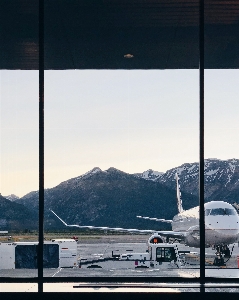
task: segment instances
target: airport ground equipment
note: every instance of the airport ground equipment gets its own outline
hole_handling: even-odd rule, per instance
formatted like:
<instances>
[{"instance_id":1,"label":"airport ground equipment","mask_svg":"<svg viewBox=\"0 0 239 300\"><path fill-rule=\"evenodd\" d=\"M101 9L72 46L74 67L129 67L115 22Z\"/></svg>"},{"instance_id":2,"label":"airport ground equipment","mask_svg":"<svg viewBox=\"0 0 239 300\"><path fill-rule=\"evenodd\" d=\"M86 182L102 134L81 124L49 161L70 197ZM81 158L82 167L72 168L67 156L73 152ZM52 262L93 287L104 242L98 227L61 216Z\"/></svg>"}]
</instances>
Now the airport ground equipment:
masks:
<instances>
[{"instance_id":1,"label":"airport ground equipment","mask_svg":"<svg viewBox=\"0 0 239 300\"><path fill-rule=\"evenodd\" d=\"M124 253L115 255L113 252L111 258L101 258L96 260L88 261L80 261L80 267L87 268L101 268L108 269L112 268L119 269L125 268L129 269L134 268L155 268L159 269L166 268L181 268L184 264L180 257L178 249L177 244L168 243L164 243L161 237L155 232L148 240L147 245L148 247L146 252L138 253L130 252L132 253Z\"/></svg>"},{"instance_id":2,"label":"airport ground equipment","mask_svg":"<svg viewBox=\"0 0 239 300\"><path fill-rule=\"evenodd\" d=\"M119 260L124 261L134 261L135 267L148 267L155 268L153 267L162 268L163 266L167 267L181 267L183 264L180 258L177 245L170 243L164 243L160 235L156 233L152 234L147 242L148 248L147 253L131 253L121 254Z\"/></svg>"},{"instance_id":3,"label":"airport ground equipment","mask_svg":"<svg viewBox=\"0 0 239 300\"><path fill-rule=\"evenodd\" d=\"M11 243L0 243L0 269L37 269L37 262L38 242L13 242ZM44 241L43 266L45 268L56 268L60 267L62 268L73 267L77 267L77 242L72 239L57 239L50 241Z\"/></svg>"}]
</instances>

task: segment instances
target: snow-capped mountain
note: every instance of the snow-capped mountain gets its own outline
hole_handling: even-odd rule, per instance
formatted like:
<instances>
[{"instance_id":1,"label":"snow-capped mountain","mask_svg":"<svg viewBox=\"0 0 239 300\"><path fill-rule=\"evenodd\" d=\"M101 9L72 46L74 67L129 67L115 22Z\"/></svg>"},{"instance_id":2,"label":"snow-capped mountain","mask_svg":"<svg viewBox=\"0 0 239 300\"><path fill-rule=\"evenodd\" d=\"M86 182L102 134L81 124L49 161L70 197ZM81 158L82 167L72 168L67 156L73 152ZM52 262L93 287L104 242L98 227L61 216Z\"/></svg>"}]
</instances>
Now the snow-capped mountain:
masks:
<instances>
[{"instance_id":1,"label":"snow-capped mountain","mask_svg":"<svg viewBox=\"0 0 239 300\"><path fill-rule=\"evenodd\" d=\"M204 187L205 191L205 199L210 200L229 200L229 195L235 190L239 189L239 160L237 159L222 160L216 159L206 159L205 162L204 169L205 183ZM179 174L181 189L186 192L191 194L198 195L199 179L199 163L186 163L180 166L169 170L159 177L157 181L162 183L172 188L175 188L175 175L176 171Z\"/></svg>"},{"instance_id":2,"label":"snow-capped mountain","mask_svg":"<svg viewBox=\"0 0 239 300\"><path fill-rule=\"evenodd\" d=\"M45 206L45 228L63 226L50 210L51 209L57 213L62 219L68 223L74 224L130 228L149 229L154 225L156 226L152 228L171 228L164 224L151 224L135 217L138 215L147 215L170 219L177 213L177 209L175 191L160 183L142 179L111 167L105 171L95 168L89 172L78 177L70 179L50 189L46 189L44 194ZM39 194L32 191L17 201L22 204L31 209L33 213L38 211L38 202ZM184 206L185 210L197 204L197 198L193 195L188 195L183 192Z\"/></svg>"},{"instance_id":3,"label":"snow-capped mountain","mask_svg":"<svg viewBox=\"0 0 239 300\"><path fill-rule=\"evenodd\" d=\"M104 172L106 171L102 171L99 167L96 167L91 170L87 172L82 175L79 176L72 179L70 179L59 184L63 185L65 184L67 185L73 182L72 181L73 179L75 182L76 183L87 178L89 178L95 174L100 172Z\"/></svg>"},{"instance_id":4,"label":"snow-capped mountain","mask_svg":"<svg viewBox=\"0 0 239 300\"><path fill-rule=\"evenodd\" d=\"M142 173L136 173L134 174L136 177L143 178L143 179L155 181L161 177L164 173L162 172L155 171L151 169L150 169L146 171L145 171Z\"/></svg>"},{"instance_id":5,"label":"snow-capped mountain","mask_svg":"<svg viewBox=\"0 0 239 300\"><path fill-rule=\"evenodd\" d=\"M82 175L79 176L74 179L77 180L88 178L95 174L99 172L104 172L98 167L96 167L91 170L87 172Z\"/></svg>"}]
</instances>

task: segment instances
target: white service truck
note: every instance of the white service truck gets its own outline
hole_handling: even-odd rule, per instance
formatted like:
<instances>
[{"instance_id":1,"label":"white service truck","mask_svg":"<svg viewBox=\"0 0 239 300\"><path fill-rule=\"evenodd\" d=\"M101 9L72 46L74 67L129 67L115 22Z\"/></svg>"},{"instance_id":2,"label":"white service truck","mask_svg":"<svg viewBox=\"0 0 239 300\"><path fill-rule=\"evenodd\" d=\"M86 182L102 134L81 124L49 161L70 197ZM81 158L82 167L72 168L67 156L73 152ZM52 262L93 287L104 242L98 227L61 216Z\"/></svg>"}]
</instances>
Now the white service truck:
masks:
<instances>
[{"instance_id":1,"label":"white service truck","mask_svg":"<svg viewBox=\"0 0 239 300\"><path fill-rule=\"evenodd\" d=\"M155 232L148 240L147 244L148 248L146 252L138 253L124 253L117 255L112 254L112 258L101 258L97 260L89 261L80 261L80 268L98 268L109 269L113 268L118 269L145 268L157 268L161 269L166 268L178 268L184 265L180 257L177 244L168 243L164 243L161 237Z\"/></svg>"}]
</instances>

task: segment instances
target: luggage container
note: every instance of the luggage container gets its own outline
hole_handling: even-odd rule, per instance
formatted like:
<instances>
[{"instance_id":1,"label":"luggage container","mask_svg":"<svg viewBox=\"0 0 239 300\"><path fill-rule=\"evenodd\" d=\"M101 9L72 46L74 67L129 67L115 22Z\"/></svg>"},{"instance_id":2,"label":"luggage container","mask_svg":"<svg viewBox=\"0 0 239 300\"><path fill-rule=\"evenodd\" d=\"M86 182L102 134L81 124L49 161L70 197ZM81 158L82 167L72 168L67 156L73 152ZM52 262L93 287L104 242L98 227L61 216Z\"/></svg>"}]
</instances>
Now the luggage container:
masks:
<instances>
[{"instance_id":1,"label":"luggage container","mask_svg":"<svg viewBox=\"0 0 239 300\"><path fill-rule=\"evenodd\" d=\"M0 243L0 269L37 269L37 264L38 242L14 242L12 243ZM57 268L59 267L64 268L71 268L77 266L77 244L75 240L64 239L57 239L50 241L45 241L43 247L43 268Z\"/></svg>"}]
</instances>

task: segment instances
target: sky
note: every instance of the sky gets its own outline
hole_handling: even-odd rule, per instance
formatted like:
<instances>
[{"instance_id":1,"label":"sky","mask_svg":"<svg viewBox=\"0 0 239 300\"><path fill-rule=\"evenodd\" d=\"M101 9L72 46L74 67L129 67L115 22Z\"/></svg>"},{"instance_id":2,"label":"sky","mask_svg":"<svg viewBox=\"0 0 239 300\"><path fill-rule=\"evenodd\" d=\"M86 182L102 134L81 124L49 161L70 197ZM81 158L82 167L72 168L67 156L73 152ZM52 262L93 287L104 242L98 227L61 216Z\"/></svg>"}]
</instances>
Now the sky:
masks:
<instances>
[{"instance_id":1,"label":"sky","mask_svg":"<svg viewBox=\"0 0 239 300\"><path fill-rule=\"evenodd\" d=\"M156 171L163 172L186 163L199 161L199 70L62 70L60 71L45 71L45 188L51 188L66 180L81 175L95 167L105 170L114 167L128 173L137 173L152 169ZM15 194L20 197L38 188L38 71L2 70L0 74L0 191L2 195ZM239 158L239 103L238 98L239 70L205 70L205 158L215 158L222 159Z\"/></svg>"}]
</instances>

